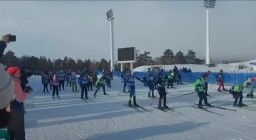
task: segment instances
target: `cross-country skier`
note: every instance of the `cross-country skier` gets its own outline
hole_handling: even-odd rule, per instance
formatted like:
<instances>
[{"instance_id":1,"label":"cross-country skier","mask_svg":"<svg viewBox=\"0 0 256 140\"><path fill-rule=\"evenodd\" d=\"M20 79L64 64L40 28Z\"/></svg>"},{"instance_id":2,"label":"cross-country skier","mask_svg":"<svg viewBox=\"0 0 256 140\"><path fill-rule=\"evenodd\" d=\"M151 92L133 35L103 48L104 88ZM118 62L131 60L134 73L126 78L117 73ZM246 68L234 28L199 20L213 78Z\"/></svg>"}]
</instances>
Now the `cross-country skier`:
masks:
<instances>
[{"instance_id":1,"label":"cross-country skier","mask_svg":"<svg viewBox=\"0 0 256 140\"><path fill-rule=\"evenodd\" d=\"M155 98L154 91L154 77L153 73L150 73L148 78L147 85L149 89L148 96L149 98L153 97L151 98ZM149 94L152 93L152 96Z\"/></svg>"},{"instance_id":2,"label":"cross-country skier","mask_svg":"<svg viewBox=\"0 0 256 140\"><path fill-rule=\"evenodd\" d=\"M168 89L171 84L171 88L175 88L173 87L174 79L174 73L171 69L170 71L167 79L167 84L168 82L167 87Z\"/></svg>"},{"instance_id":3,"label":"cross-country skier","mask_svg":"<svg viewBox=\"0 0 256 140\"><path fill-rule=\"evenodd\" d=\"M127 80L128 75L129 77L129 72L127 71L126 70L122 78L123 86L123 92L126 92Z\"/></svg>"},{"instance_id":4,"label":"cross-country skier","mask_svg":"<svg viewBox=\"0 0 256 140\"><path fill-rule=\"evenodd\" d=\"M243 84L239 85L235 85L231 87L229 91L230 93L231 94L232 94L234 99L235 99L233 103L233 106L240 106L238 107L246 106L246 105L242 103L243 95L242 93L243 89L249 87L249 84L251 84L247 81L246 80ZM239 100L239 104L237 104L238 98Z\"/></svg>"},{"instance_id":5,"label":"cross-country skier","mask_svg":"<svg viewBox=\"0 0 256 140\"><path fill-rule=\"evenodd\" d=\"M165 85L166 81L162 78L158 78L157 84L158 90L160 96L158 106L159 109L163 109L164 108L169 109L169 108L166 104L166 92ZM161 102L163 99L163 107L161 106Z\"/></svg>"},{"instance_id":6,"label":"cross-country skier","mask_svg":"<svg viewBox=\"0 0 256 140\"><path fill-rule=\"evenodd\" d=\"M203 99L206 106L212 107L212 105L207 102L207 97L205 91L205 87L206 89L205 84L206 86L205 82L208 77L209 74L208 73L204 73L201 78L198 79L194 84L194 90L198 92L199 99L198 108L202 108L200 109L204 108L202 106L202 101Z\"/></svg>"},{"instance_id":7,"label":"cross-country skier","mask_svg":"<svg viewBox=\"0 0 256 140\"><path fill-rule=\"evenodd\" d=\"M81 99L84 99L84 95L85 95L85 99L88 99L87 93L88 93L87 89L89 78L88 80L88 75L87 71L85 71L81 73L79 78L79 82L81 90Z\"/></svg>"},{"instance_id":8,"label":"cross-country skier","mask_svg":"<svg viewBox=\"0 0 256 140\"><path fill-rule=\"evenodd\" d=\"M135 79L136 79L142 82L142 83L144 82L140 79L131 74L130 70L128 73L127 80L127 85L129 89L128 91L130 94L128 104L128 106L132 106L131 102L132 96L133 98L133 103L135 107L139 107L137 103L136 104L136 99L135 84Z\"/></svg>"},{"instance_id":9,"label":"cross-country skier","mask_svg":"<svg viewBox=\"0 0 256 140\"><path fill-rule=\"evenodd\" d=\"M94 98L95 98L98 91L99 91L100 87L102 87L104 95L107 95L105 91L105 77L104 76L102 77L101 78L97 80L95 85L97 89L96 90L94 94Z\"/></svg>"},{"instance_id":10,"label":"cross-country skier","mask_svg":"<svg viewBox=\"0 0 256 140\"><path fill-rule=\"evenodd\" d=\"M254 77L250 79L251 83L249 87L249 93L247 95L248 98L254 98L253 91L254 93L254 88L256 88L256 77Z\"/></svg>"},{"instance_id":11,"label":"cross-country skier","mask_svg":"<svg viewBox=\"0 0 256 140\"><path fill-rule=\"evenodd\" d=\"M209 96L208 91L208 79L209 78L205 79L205 92L206 96ZM211 73L210 69L208 72L207 70L208 75L208 77Z\"/></svg>"},{"instance_id":12,"label":"cross-country skier","mask_svg":"<svg viewBox=\"0 0 256 140\"><path fill-rule=\"evenodd\" d=\"M224 88L224 77L223 70L219 70L221 71L216 75L216 79L219 85L218 90L220 93L221 91L220 87L221 88L222 87L224 91L228 91Z\"/></svg>"}]
</instances>

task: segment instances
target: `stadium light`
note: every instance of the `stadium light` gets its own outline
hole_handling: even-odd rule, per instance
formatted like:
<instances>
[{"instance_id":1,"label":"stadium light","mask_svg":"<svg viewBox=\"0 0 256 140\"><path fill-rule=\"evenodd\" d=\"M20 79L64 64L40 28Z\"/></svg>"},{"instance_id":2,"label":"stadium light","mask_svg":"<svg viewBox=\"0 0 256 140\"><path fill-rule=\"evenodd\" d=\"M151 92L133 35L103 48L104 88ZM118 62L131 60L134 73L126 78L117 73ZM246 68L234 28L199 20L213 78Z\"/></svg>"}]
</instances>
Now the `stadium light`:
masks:
<instances>
[{"instance_id":1,"label":"stadium light","mask_svg":"<svg viewBox=\"0 0 256 140\"><path fill-rule=\"evenodd\" d=\"M106 13L107 19L110 23L110 61L111 59L110 66L110 70L113 71L114 69L114 33L113 29L114 31L113 27L114 29L113 25L114 27L114 21L113 23L114 18L113 14L113 10L112 9L110 10Z\"/></svg>"},{"instance_id":2,"label":"stadium light","mask_svg":"<svg viewBox=\"0 0 256 140\"><path fill-rule=\"evenodd\" d=\"M210 63L210 27L209 22L210 24L209 17L209 10L210 8L214 8L215 6L216 0L204 0L204 6L206 9L206 62L205 62L208 66Z\"/></svg>"}]
</instances>

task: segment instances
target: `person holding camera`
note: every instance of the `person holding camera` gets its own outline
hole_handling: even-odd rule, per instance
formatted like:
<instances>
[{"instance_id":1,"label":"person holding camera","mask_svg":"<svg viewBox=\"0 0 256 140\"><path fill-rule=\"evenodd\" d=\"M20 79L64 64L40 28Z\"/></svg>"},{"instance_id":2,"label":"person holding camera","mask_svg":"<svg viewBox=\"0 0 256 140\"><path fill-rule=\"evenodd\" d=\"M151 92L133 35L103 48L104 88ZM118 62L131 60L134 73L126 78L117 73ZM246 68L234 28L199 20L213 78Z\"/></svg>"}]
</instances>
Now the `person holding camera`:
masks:
<instances>
[{"instance_id":1,"label":"person holding camera","mask_svg":"<svg viewBox=\"0 0 256 140\"><path fill-rule=\"evenodd\" d=\"M11 103L11 108L12 114L11 121L8 125L7 129L10 135L11 140L25 140L25 136L24 117L25 111L24 107L24 103L22 103L26 100L28 93L32 92L32 88L28 86L24 87L22 90L20 78L21 74L21 70L17 67L9 67L7 70L7 71L12 77L12 81L14 85L14 90L15 98Z\"/></svg>"},{"instance_id":2,"label":"person holding camera","mask_svg":"<svg viewBox=\"0 0 256 140\"><path fill-rule=\"evenodd\" d=\"M5 67L4 65L0 63L0 139L10 139L10 137L6 129L7 125L10 123L12 115L12 113L10 109L10 103L11 101L14 97L14 87L11 76L6 72ZM2 38L0 41L0 59L2 58L4 51L7 46L7 43L9 43L16 40L16 38L17 37L13 36L9 34L2 36Z\"/></svg>"}]
</instances>

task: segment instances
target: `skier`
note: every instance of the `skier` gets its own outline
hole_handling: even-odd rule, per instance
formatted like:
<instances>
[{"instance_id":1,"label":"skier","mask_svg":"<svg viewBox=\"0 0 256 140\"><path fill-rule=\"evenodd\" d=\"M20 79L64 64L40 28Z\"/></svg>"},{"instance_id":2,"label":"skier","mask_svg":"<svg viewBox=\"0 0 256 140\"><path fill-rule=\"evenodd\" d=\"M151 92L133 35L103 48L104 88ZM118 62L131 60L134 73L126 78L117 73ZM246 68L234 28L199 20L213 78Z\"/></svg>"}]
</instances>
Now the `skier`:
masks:
<instances>
[{"instance_id":1,"label":"skier","mask_svg":"<svg viewBox=\"0 0 256 140\"><path fill-rule=\"evenodd\" d=\"M127 80L128 75L129 75L127 71L123 76L122 78L123 84L123 92L126 92Z\"/></svg>"},{"instance_id":2,"label":"skier","mask_svg":"<svg viewBox=\"0 0 256 140\"><path fill-rule=\"evenodd\" d=\"M54 74L51 84L53 89L52 96L53 100L55 97L55 91L58 99L59 99L59 84L60 84L58 76L55 74Z\"/></svg>"},{"instance_id":3,"label":"skier","mask_svg":"<svg viewBox=\"0 0 256 140\"><path fill-rule=\"evenodd\" d=\"M65 72L62 70L60 70L58 74L59 84L59 92L61 89L61 85L63 90L64 90L64 88L65 76Z\"/></svg>"},{"instance_id":4,"label":"skier","mask_svg":"<svg viewBox=\"0 0 256 140\"><path fill-rule=\"evenodd\" d=\"M84 95L86 100L87 98L88 100L87 91L88 93L87 89L89 78L88 80L88 75L87 71L85 71L81 73L79 78L79 82L81 90L81 99L84 99Z\"/></svg>"},{"instance_id":5,"label":"skier","mask_svg":"<svg viewBox=\"0 0 256 140\"><path fill-rule=\"evenodd\" d=\"M210 96L208 93L208 78L205 80L205 92L206 96ZM211 72L210 69L208 72L207 70L208 76L212 73Z\"/></svg>"},{"instance_id":6,"label":"skier","mask_svg":"<svg viewBox=\"0 0 256 140\"><path fill-rule=\"evenodd\" d=\"M209 74L208 73L204 73L201 78L198 79L194 84L194 90L198 92L199 100L198 108L203 109L202 104L202 100L204 100L205 105L211 107L213 106L207 102L207 97L205 91L205 87L206 89L205 84L206 86L205 82L208 77Z\"/></svg>"},{"instance_id":7,"label":"skier","mask_svg":"<svg viewBox=\"0 0 256 140\"><path fill-rule=\"evenodd\" d=\"M150 99L151 97L150 92L152 92L152 98L155 98L154 91L154 75L151 73L148 78L147 84L149 89L148 96Z\"/></svg>"},{"instance_id":8,"label":"skier","mask_svg":"<svg viewBox=\"0 0 256 140\"><path fill-rule=\"evenodd\" d=\"M220 87L221 88L222 87L224 91L228 91L224 88L224 77L223 70L219 70L221 71L216 75L216 79L219 85L218 90L220 93L221 91Z\"/></svg>"},{"instance_id":9,"label":"skier","mask_svg":"<svg viewBox=\"0 0 256 140\"><path fill-rule=\"evenodd\" d=\"M43 93L45 93L45 90L48 94L48 87L49 79L48 72L46 71L44 71L41 76L41 80L44 87L43 89Z\"/></svg>"},{"instance_id":10,"label":"skier","mask_svg":"<svg viewBox=\"0 0 256 140\"><path fill-rule=\"evenodd\" d=\"M159 109L164 109L162 108L169 109L169 108L166 104L166 94L165 83L166 83L164 79L160 78L159 77L157 83L158 91L160 96L158 106ZM161 102L163 99L163 107L161 106Z\"/></svg>"},{"instance_id":11,"label":"skier","mask_svg":"<svg viewBox=\"0 0 256 140\"><path fill-rule=\"evenodd\" d=\"M77 77L75 72L73 71L71 74L70 79L71 80L69 80L72 86L72 92L78 92L77 87Z\"/></svg>"},{"instance_id":12,"label":"skier","mask_svg":"<svg viewBox=\"0 0 256 140\"><path fill-rule=\"evenodd\" d=\"M247 95L248 98L254 98L253 91L254 93L254 88L256 88L256 77L252 77L254 78L250 79L251 81L251 85L250 83L249 89L250 89L248 94Z\"/></svg>"},{"instance_id":13,"label":"skier","mask_svg":"<svg viewBox=\"0 0 256 140\"><path fill-rule=\"evenodd\" d=\"M102 77L96 81L96 85L95 83L97 89L96 90L94 94L94 98L95 98L98 91L99 91L100 87L102 87L104 95L107 95L105 91L105 77L104 76Z\"/></svg>"},{"instance_id":14,"label":"skier","mask_svg":"<svg viewBox=\"0 0 256 140\"><path fill-rule=\"evenodd\" d=\"M94 83L93 78L91 75L88 75L88 80L89 78L88 83L87 89L88 91L91 90L92 92L93 88L92 89L93 86L93 81Z\"/></svg>"},{"instance_id":15,"label":"skier","mask_svg":"<svg viewBox=\"0 0 256 140\"><path fill-rule=\"evenodd\" d=\"M167 80L168 79L167 81L168 83L167 87L168 89L171 84L171 88L175 88L173 87L174 77L174 73L171 69L169 73Z\"/></svg>"},{"instance_id":16,"label":"skier","mask_svg":"<svg viewBox=\"0 0 256 140\"><path fill-rule=\"evenodd\" d=\"M246 105L242 103L243 95L242 93L243 89L249 87L249 84L251 84L247 81L246 80L243 84L239 85L235 85L230 88L230 91L229 89L230 94L232 94L234 99L235 99L233 103L233 106L238 107L236 106L243 107L241 106L246 106ZM239 104L237 104L238 98L239 100Z\"/></svg>"},{"instance_id":17,"label":"skier","mask_svg":"<svg viewBox=\"0 0 256 140\"><path fill-rule=\"evenodd\" d=\"M66 88L69 84L71 88L70 76L71 78L71 72L69 71L65 74L66 81L67 81L66 86Z\"/></svg>"},{"instance_id":18,"label":"skier","mask_svg":"<svg viewBox=\"0 0 256 140\"><path fill-rule=\"evenodd\" d=\"M132 75L130 71L128 71L127 80L127 85L129 89L128 91L130 94L128 104L128 106L132 106L131 102L132 96L133 98L133 104L135 107L139 107L140 106L136 103L136 99L135 84L135 79L136 79L142 82L143 84L143 81L133 75Z\"/></svg>"}]
</instances>

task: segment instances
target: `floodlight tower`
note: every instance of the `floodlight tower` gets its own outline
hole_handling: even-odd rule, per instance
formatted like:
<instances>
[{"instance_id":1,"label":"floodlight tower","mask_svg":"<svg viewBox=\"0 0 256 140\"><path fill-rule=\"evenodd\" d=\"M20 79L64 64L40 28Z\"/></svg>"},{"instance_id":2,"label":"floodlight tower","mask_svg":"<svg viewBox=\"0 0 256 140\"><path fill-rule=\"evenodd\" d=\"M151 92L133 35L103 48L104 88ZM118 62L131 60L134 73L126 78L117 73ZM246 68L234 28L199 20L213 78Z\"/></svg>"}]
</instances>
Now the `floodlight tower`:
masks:
<instances>
[{"instance_id":1,"label":"floodlight tower","mask_svg":"<svg viewBox=\"0 0 256 140\"><path fill-rule=\"evenodd\" d=\"M206 9L206 60L205 64L208 65L210 64L210 27L209 22L210 24L209 17L209 10L210 8L214 8L215 6L216 0L204 0L204 6Z\"/></svg>"},{"instance_id":2,"label":"floodlight tower","mask_svg":"<svg viewBox=\"0 0 256 140\"><path fill-rule=\"evenodd\" d=\"M113 10L111 9L106 13L107 19L110 23L110 61L111 59L110 66L110 70L113 71L114 69L114 33L113 29L114 31L113 26L114 26L113 19L114 21Z\"/></svg>"}]
</instances>

